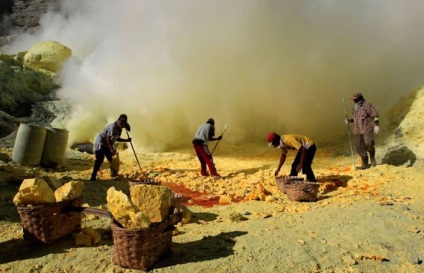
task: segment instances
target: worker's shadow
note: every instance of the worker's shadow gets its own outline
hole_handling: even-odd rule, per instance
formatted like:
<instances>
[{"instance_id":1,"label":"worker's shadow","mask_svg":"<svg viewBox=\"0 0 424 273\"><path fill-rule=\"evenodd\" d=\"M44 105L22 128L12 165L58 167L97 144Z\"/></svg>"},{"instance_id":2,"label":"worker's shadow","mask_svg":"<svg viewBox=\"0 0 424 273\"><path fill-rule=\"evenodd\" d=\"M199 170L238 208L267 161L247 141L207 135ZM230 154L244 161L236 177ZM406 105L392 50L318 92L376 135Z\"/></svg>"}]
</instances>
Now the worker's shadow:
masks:
<instances>
[{"instance_id":1,"label":"worker's shadow","mask_svg":"<svg viewBox=\"0 0 424 273\"><path fill-rule=\"evenodd\" d=\"M401 166L405 164L406 163L408 163L407 167L412 167L416 160L417 159L415 153L407 147L405 146L395 146L397 147L392 147L384 156L382 160L382 164L386 164L394 166Z\"/></svg>"},{"instance_id":2,"label":"worker's shadow","mask_svg":"<svg viewBox=\"0 0 424 273\"><path fill-rule=\"evenodd\" d=\"M214 236L207 236L197 241L182 243L172 243L171 250L166 254L155 264L154 268L160 268L167 267L179 264L192 263L217 259L230 256L235 253L233 249L236 243L236 237L248 234L244 231L233 231L231 232L224 232Z\"/></svg>"},{"instance_id":3,"label":"worker's shadow","mask_svg":"<svg viewBox=\"0 0 424 273\"><path fill-rule=\"evenodd\" d=\"M200 212L202 213L193 213L192 217L191 218L190 223L195 223L199 224L202 222L211 222L216 220L218 216L217 214L211 213L204 213Z\"/></svg>"}]
</instances>

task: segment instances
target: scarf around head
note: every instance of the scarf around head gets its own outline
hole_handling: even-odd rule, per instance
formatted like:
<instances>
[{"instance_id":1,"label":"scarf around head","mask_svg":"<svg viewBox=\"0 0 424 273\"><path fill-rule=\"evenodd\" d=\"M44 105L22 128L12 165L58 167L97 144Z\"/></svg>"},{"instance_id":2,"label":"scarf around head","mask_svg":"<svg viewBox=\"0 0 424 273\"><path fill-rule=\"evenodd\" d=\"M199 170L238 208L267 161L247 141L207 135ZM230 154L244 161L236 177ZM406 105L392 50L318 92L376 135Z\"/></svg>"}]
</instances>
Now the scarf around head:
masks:
<instances>
[{"instance_id":1,"label":"scarf around head","mask_svg":"<svg viewBox=\"0 0 424 273\"><path fill-rule=\"evenodd\" d=\"M355 103L354 107L355 111L358 111L365 101L363 98L362 100L356 103Z\"/></svg>"}]
</instances>

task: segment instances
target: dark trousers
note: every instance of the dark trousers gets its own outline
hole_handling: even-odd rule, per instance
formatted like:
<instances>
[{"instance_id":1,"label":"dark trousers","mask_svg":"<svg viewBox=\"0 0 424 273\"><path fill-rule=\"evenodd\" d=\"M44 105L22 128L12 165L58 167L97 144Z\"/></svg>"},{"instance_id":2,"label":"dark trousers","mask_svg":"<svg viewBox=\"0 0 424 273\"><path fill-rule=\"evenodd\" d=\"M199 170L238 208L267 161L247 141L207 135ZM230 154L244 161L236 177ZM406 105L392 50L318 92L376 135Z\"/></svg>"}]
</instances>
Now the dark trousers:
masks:
<instances>
[{"instance_id":1,"label":"dark trousers","mask_svg":"<svg viewBox=\"0 0 424 273\"><path fill-rule=\"evenodd\" d=\"M316 145L314 144L306 150L306 153L303 165L302 172L302 173L306 175L306 180L312 182L316 182L316 179L311 166L315 155L316 149ZM290 176L297 176L298 174L299 173L295 170L300 161L301 156L301 152L300 149L296 155L294 162L292 164L291 169Z\"/></svg>"},{"instance_id":2,"label":"dark trousers","mask_svg":"<svg viewBox=\"0 0 424 273\"><path fill-rule=\"evenodd\" d=\"M93 171L91 176L91 180L95 180L97 175L97 173L101 166L104 161L105 156L110 163L112 160L112 154L109 148L105 147L106 146L101 146L101 149L95 151L95 155L96 159L94 164Z\"/></svg>"},{"instance_id":3,"label":"dark trousers","mask_svg":"<svg viewBox=\"0 0 424 273\"><path fill-rule=\"evenodd\" d=\"M375 158L375 146L374 148L375 143L373 131L369 133L359 134L355 134L355 144L357 152L361 157L368 157L367 152L369 153L371 158Z\"/></svg>"},{"instance_id":4,"label":"dark trousers","mask_svg":"<svg viewBox=\"0 0 424 273\"><path fill-rule=\"evenodd\" d=\"M213 161L213 158L207 146L208 145L198 144L193 144L195 150L198 158L201 165L201 175L205 176L207 175L206 166L207 165L209 169L211 175L214 176L218 175Z\"/></svg>"}]
</instances>

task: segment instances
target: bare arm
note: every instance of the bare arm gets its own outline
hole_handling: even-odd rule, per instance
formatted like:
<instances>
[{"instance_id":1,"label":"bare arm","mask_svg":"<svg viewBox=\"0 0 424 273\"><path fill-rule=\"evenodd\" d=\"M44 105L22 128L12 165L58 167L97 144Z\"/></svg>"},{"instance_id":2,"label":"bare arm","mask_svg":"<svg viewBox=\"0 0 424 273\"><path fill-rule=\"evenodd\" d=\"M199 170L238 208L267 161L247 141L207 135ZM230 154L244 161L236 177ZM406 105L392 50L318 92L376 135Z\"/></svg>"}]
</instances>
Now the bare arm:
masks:
<instances>
[{"instance_id":1,"label":"bare arm","mask_svg":"<svg viewBox=\"0 0 424 273\"><path fill-rule=\"evenodd\" d=\"M116 152L116 151L111 143L110 136L106 136L106 143L108 147L112 154L113 156Z\"/></svg>"},{"instance_id":2,"label":"bare arm","mask_svg":"<svg viewBox=\"0 0 424 273\"><path fill-rule=\"evenodd\" d=\"M280 157L280 159L277 169L274 174L276 176L278 176L278 174L280 171L280 170L286 159L286 154L283 150Z\"/></svg>"}]
</instances>

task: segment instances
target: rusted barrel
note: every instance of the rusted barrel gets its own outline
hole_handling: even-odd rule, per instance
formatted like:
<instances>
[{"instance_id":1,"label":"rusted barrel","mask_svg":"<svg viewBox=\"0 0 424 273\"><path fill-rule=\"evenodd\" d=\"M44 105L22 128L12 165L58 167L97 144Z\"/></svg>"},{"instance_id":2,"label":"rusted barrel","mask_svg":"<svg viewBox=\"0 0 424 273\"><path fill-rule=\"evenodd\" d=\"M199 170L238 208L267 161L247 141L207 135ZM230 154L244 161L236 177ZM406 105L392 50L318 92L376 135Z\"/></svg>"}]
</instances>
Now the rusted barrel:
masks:
<instances>
[{"instance_id":1,"label":"rusted barrel","mask_svg":"<svg viewBox=\"0 0 424 273\"><path fill-rule=\"evenodd\" d=\"M64 161L65 157L66 147L67 149L68 141L69 131L64 129L54 128L46 128L46 135L43 152L41 162L42 166L51 166L62 165Z\"/></svg>"},{"instance_id":2,"label":"rusted barrel","mask_svg":"<svg viewBox=\"0 0 424 273\"><path fill-rule=\"evenodd\" d=\"M32 166L35 165L39 165L41 161L46 134L46 129L38 126L25 124L21 123L18 130L13 150L12 156L12 160L23 165L28 165Z\"/></svg>"}]
</instances>

